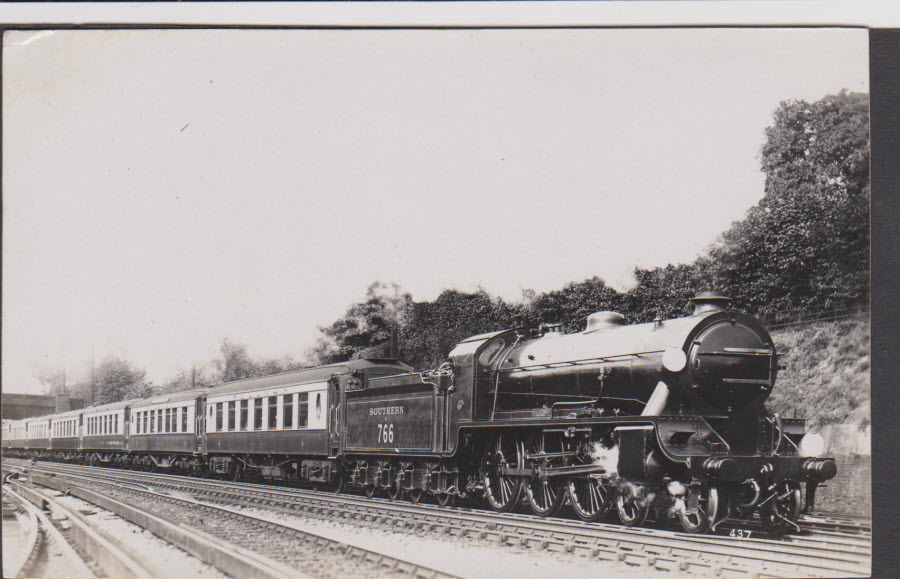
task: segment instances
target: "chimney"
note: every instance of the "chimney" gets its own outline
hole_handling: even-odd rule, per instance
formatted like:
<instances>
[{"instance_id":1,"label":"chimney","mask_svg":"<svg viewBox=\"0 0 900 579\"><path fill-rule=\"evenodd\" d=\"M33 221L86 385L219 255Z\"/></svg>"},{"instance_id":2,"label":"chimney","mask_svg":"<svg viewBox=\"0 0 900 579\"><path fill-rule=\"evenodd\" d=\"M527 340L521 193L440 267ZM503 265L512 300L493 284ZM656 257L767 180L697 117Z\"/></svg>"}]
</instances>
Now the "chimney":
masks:
<instances>
[{"instance_id":1,"label":"chimney","mask_svg":"<svg viewBox=\"0 0 900 579\"><path fill-rule=\"evenodd\" d=\"M694 305L694 309L691 315L698 315L720 311L724 311L730 309L731 299L715 291L705 291L699 293L690 300Z\"/></svg>"}]
</instances>

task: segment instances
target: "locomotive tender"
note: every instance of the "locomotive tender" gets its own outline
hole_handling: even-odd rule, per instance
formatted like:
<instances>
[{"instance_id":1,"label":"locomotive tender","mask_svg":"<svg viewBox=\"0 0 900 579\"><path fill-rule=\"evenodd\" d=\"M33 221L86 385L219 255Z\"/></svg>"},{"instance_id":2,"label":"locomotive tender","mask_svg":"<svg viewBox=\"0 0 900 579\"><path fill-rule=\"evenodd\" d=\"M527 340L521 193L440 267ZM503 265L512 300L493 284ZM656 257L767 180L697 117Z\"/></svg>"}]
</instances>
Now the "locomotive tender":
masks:
<instances>
[{"instance_id":1,"label":"locomotive tender","mask_svg":"<svg viewBox=\"0 0 900 579\"><path fill-rule=\"evenodd\" d=\"M341 492L346 486L418 502L428 494L444 505L460 498L482 497L496 511L509 511L524 503L539 516L555 515L568 503L579 518L595 522L615 510L624 525L639 526L650 517L676 520L686 532L706 532L727 519L750 519L756 514L774 530L798 529L802 485L806 485L806 509L812 510L816 486L837 474L834 459L821 457L821 436L806 433L804 421L769 414L763 404L774 386L778 365L773 339L755 318L729 310L729 299L707 291L695 297L693 315L627 326L619 313L601 312L590 315L584 332L563 335L555 325L536 330L509 330L474 336L457 345L441 368L421 373L393 359L365 359L229 383L214 388L167 394L3 425L3 445L5 454L219 477L301 480Z\"/></svg>"}]
</instances>

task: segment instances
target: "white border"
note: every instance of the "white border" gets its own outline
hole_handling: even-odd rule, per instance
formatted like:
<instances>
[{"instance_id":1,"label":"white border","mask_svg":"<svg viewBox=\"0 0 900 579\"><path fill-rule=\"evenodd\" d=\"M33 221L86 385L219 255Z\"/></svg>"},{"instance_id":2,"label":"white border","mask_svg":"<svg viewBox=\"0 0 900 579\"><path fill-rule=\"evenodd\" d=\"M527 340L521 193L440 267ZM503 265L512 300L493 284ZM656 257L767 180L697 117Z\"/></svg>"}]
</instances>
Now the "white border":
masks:
<instances>
[{"instance_id":1,"label":"white border","mask_svg":"<svg viewBox=\"0 0 900 579\"><path fill-rule=\"evenodd\" d=\"M268 2L218 2L38 3L0 4L0 23L7 26L34 25L45 27L79 25L282 26L409 27L641 26L823 26L900 27L900 7L895 0L817 0L601 1L589 2Z\"/></svg>"}]
</instances>

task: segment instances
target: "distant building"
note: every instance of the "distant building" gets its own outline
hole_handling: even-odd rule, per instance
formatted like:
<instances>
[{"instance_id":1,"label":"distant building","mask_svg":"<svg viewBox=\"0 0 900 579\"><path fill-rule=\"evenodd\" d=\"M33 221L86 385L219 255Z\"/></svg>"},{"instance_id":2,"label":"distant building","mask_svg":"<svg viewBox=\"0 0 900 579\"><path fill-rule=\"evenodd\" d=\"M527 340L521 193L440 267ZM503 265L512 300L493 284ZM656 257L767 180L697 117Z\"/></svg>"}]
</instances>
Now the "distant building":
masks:
<instances>
[{"instance_id":1,"label":"distant building","mask_svg":"<svg viewBox=\"0 0 900 579\"><path fill-rule=\"evenodd\" d=\"M14 420L41 416L85 407L83 401L79 399L70 399L67 394L53 395L37 395L14 393L0 393L0 417L5 420L10 419Z\"/></svg>"}]
</instances>

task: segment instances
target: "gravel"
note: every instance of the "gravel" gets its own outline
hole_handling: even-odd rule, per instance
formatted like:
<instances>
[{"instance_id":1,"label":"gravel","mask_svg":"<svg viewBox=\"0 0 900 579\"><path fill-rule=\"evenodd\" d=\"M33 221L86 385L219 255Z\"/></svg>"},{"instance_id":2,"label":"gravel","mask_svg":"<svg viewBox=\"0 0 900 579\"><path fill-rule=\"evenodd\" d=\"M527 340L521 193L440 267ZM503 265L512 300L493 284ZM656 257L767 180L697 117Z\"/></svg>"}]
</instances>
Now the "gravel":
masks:
<instances>
[{"instance_id":1,"label":"gravel","mask_svg":"<svg viewBox=\"0 0 900 579\"><path fill-rule=\"evenodd\" d=\"M103 534L111 535L121 542L127 552L139 552L141 557L153 562L157 570L165 570L165 577L198 577L216 579L227 577L216 569L143 529L108 511L103 510L87 502L72 496L55 496L56 500L73 511L78 511L85 515L88 522L93 525Z\"/></svg>"},{"instance_id":2,"label":"gravel","mask_svg":"<svg viewBox=\"0 0 900 579\"><path fill-rule=\"evenodd\" d=\"M454 537L439 538L428 534L420 535L407 532L397 532L287 514L261 509L232 507L231 508L254 515L264 515L282 524L352 545L467 578L526 578L551 576L572 578L593 577L624 577L634 572L626 567L585 558L565 557L546 552L511 546L487 546L471 544ZM642 569L642 574L650 573L649 569Z\"/></svg>"}]
</instances>

